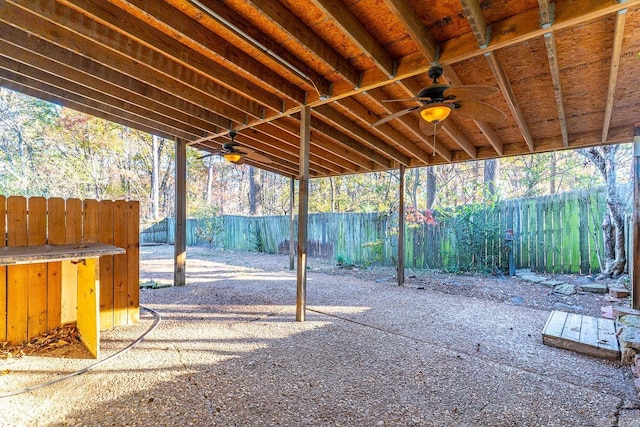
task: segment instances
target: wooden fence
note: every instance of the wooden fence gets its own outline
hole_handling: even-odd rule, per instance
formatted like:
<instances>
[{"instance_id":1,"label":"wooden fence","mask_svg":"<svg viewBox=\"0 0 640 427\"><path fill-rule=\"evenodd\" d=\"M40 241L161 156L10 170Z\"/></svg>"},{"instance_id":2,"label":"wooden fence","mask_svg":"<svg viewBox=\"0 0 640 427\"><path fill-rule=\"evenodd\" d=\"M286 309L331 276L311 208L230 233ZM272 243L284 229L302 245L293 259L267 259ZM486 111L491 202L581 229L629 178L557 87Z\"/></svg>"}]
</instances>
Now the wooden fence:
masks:
<instances>
[{"instance_id":1,"label":"wooden fence","mask_svg":"<svg viewBox=\"0 0 640 427\"><path fill-rule=\"evenodd\" d=\"M126 249L126 254L100 257L100 324L102 330L136 322L139 317L139 202L105 201L33 197L29 198L0 196L0 230L6 238L0 239L0 246L32 246L95 243L105 243ZM62 278L68 261L0 267L0 341L18 343L54 329L70 319L64 319L64 306L70 304L76 307L77 303L65 288Z\"/></svg>"},{"instance_id":2,"label":"wooden fence","mask_svg":"<svg viewBox=\"0 0 640 427\"><path fill-rule=\"evenodd\" d=\"M516 268L530 268L537 272L589 274L599 271L603 244L601 224L606 208L606 195L603 188L587 192L576 192L533 198L508 200L491 207L475 206L462 206L455 210L435 213L435 224L406 223L405 262L406 267L463 270L472 265L481 267L486 270L505 269L507 264L506 230L513 230L513 251ZM310 215L308 230L308 255L337 259L358 264L374 262L390 265L397 259L397 213L327 213ZM268 253L289 253L289 219L285 216L259 217L223 216L214 220L221 223L221 233L206 240L199 231L208 229L205 219L190 219L187 223L187 245L209 243L231 250L257 250ZM142 224L141 243L172 243L174 234L173 219L165 219L159 222ZM627 256L631 256L630 234L627 227Z\"/></svg>"}]
</instances>

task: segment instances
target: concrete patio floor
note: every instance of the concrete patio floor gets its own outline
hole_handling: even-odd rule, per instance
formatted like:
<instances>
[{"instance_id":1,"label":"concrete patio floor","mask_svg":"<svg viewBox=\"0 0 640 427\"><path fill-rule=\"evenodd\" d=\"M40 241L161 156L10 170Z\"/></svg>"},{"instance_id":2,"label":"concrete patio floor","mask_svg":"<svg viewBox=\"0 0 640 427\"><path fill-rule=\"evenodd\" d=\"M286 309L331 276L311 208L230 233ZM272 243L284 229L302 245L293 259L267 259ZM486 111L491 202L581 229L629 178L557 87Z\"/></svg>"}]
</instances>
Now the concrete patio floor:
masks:
<instances>
[{"instance_id":1,"label":"concrete patio floor","mask_svg":"<svg viewBox=\"0 0 640 427\"><path fill-rule=\"evenodd\" d=\"M376 283L348 277L309 272L307 323L295 322L295 274L285 269L288 257L262 255L280 269L253 270L246 258L235 265L196 253L188 255L187 286L142 291L141 303L161 313L162 322L142 343L118 359L72 379L17 396L0 399L0 425L79 425L396 426L633 426L638 420L638 400L628 368L541 344L541 334L548 312L510 304L400 287L390 282ZM60 360L27 357L12 364L10 374L0 378L0 393L28 386L87 365L92 361ZM152 316L145 311L139 325L103 333L103 355L108 356L144 332L152 324ZM141 278L146 268L157 267L169 274L172 270L171 260L155 261L143 255Z\"/></svg>"}]
</instances>

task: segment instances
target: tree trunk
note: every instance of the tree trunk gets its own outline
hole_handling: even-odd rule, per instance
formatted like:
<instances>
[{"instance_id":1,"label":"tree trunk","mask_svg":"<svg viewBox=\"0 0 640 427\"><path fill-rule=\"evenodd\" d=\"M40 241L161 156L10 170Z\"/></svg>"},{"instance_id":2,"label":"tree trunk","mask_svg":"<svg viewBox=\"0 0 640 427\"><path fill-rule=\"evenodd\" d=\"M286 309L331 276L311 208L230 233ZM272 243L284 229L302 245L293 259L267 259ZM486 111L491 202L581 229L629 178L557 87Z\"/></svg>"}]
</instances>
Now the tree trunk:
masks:
<instances>
[{"instance_id":1,"label":"tree trunk","mask_svg":"<svg viewBox=\"0 0 640 427\"><path fill-rule=\"evenodd\" d=\"M485 195L485 199L493 199L496 189L496 172L498 164L497 159L488 159L484 161L484 179Z\"/></svg>"},{"instance_id":2,"label":"tree trunk","mask_svg":"<svg viewBox=\"0 0 640 427\"><path fill-rule=\"evenodd\" d=\"M414 168L413 171L413 179L410 192L411 202L412 205L417 208L418 205L417 192L420 185L420 168Z\"/></svg>"},{"instance_id":3,"label":"tree trunk","mask_svg":"<svg viewBox=\"0 0 640 427\"><path fill-rule=\"evenodd\" d=\"M436 184L436 178L435 173L434 166L429 166L431 167L427 167L426 187L427 209L432 209L435 201L437 187Z\"/></svg>"},{"instance_id":4,"label":"tree trunk","mask_svg":"<svg viewBox=\"0 0 640 427\"><path fill-rule=\"evenodd\" d=\"M556 185L557 163L557 157L555 152L551 152L550 163L550 177L549 182L550 186L549 190L550 194L555 194L556 192Z\"/></svg>"},{"instance_id":5,"label":"tree trunk","mask_svg":"<svg viewBox=\"0 0 640 427\"><path fill-rule=\"evenodd\" d=\"M256 215L260 214L261 208L261 192L262 188L261 183L261 177L260 170L251 166L249 169L249 211L250 215Z\"/></svg>"},{"instance_id":6,"label":"tree trunk","mask_svg":"<svg viewBox=\"0 0 640 427\"><path fill-rule=\"evenodd\" d=\"M160 210L160 196L159 187L160 189L159 180L159 147L160 149L159 137L152 135L152 172L151 176L152 204L152 215L154 220L158 220L160 216L159 212Z\"/></svg>"},{"instance_id":7,"label":"tree trunk","mask_svg":"<svg viewBox=\"0 0 640 427\"><path fill-rule=\"evenodd\" d=\"M602 266L601 277L617 277L624 273L626 262L626 257L623 212L623 205L618 194L616 174L616 169L615 156L619 145L609 145L611 146L594 147L587 149L583 149L577 150L582 154L591 160L598 168L605 179L607 195L607 211L603 219L602 227L603 229L605 266Z\"/></svg>"}]
</instances>

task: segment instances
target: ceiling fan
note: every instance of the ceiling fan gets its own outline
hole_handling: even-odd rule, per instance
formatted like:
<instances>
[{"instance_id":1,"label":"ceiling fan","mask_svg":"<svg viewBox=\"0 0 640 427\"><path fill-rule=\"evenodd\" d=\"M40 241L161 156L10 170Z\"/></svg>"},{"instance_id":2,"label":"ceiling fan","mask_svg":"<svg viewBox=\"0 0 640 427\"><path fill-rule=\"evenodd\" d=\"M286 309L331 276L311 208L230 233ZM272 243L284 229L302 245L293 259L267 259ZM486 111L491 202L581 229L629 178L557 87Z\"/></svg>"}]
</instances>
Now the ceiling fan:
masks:
<instances>
[{"instance_id":1,"label":"ceiling fan","mask_svg":"<svg viewBox=\"0 0 640 427\"><path fill-rule=\"evenodd\" d=\"M424 121L420 121L420 129L428 135L434 134L437 130L437 125L447 118L451 113L460 116L479 121L494 122L502 121L506 117L503 112L489 104L480 100L498 92L497 88L493 86L477 85L467 85L454 87L436 82L443 74L443 68L435 62L428 71L428 75L433 81L431 85L421 90L415 97L400 99L383 100L382 102L398 102L419 101L422 105L404 109L383 118L372 124L371 126L377 126L417 110ZM433 123L433 129L427 125L427 123Z\"/></svg>"},{"instance_id":2,"label":"ceiling fan","mask_svg":"<svg viewBox=\"0 0 640 427\"><path fill-rule=\"evenodd\" d=\"M221 149L213 151L206 155L199 157L200 159L216 155L223 157L226 160L237 165L241 165L245 163L245 158L257 161L257 162L271 164L272 160L256 152L252 149L246 146L242 146L234 140L237 135L237 131L231 130L229 134L231 141L222 145Z\"/></svg>"}]
</instances>

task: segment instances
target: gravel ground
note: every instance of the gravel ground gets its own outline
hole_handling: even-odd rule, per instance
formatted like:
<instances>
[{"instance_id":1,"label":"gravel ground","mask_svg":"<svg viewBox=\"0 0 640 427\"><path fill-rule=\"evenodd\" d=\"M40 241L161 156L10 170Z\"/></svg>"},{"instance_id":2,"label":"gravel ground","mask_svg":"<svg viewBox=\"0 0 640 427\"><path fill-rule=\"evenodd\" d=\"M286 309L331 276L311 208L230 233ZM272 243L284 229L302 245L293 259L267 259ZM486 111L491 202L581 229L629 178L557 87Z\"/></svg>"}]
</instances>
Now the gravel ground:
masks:
<instances>
[{"instance_id":1,"label":"gravel ground","mask_svg":"<svg viewBox=\"0 0 640 427\"><path fill-rule=\"evenodd\" d=\"M359 271L336 270L329 261L309 259L307 322L295 322L295 273L288 270L288 256L211 251L202 247L188 249L187 286L141 291L142 304L160 312L163 321L141 344L124 355L85 374L17 396L0 398L0 425L66 425L381 426L638 426L639 404L629 369L582 355L541 345L541 332L550 309L545 304L526 302L530 295L519 292L525 303L514 303L506 290L505 298L494 298L498 286L508 287L512 281L472 275L470 279L494 291L471 292L471 285L426 285L429 276L411 278L403 288L396 285L388 268ZM28 357L0 363L0 394L39 384L90 365L93 360ZM162 284L172 281L172 247L142 247L141 280ZM153 316L143 310L141 323L102 334L103 358L126 346L151 327ZM464 276L437 276L433 283L455 280L464 283Z\"/></svg>"}]
</instances>

